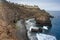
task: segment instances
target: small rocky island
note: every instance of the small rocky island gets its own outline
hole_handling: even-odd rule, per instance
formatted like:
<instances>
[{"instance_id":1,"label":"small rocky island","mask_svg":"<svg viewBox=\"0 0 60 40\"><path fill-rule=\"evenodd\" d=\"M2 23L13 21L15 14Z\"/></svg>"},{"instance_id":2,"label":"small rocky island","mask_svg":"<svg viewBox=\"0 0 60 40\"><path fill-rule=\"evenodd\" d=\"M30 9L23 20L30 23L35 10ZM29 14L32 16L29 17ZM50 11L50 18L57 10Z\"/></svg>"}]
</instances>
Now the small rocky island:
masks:
<instances>
[{"instance_id":1,"label":"small rocky island","mask_svg":"<svg viewBox=\"0 0 60 40\"><path fill-rule=\"evenodd\" d=\"M44 10L42 10L37 6L36 5L32 6L20 4L12 3L5 0L0 0L0 40L18 40L18 37L17 39L15 32L16 34L16 29L15 24L18 20L23 19L23 20L31 18L35 18L37 23L37 24L42 25L51 26L52 25L51 22L50 18L53 18L53 16L52 16L47 12ZM24 34L25 37L26 38L27 38L26 35L26 32L24 33L25 35ZM23 39L22 38L19 40L25 40ZM25 30L24 28L23 30ZM21 35L19 36L21 37ZM28 39L24 39L26 40Z\"/></svg>"}]
</instances>

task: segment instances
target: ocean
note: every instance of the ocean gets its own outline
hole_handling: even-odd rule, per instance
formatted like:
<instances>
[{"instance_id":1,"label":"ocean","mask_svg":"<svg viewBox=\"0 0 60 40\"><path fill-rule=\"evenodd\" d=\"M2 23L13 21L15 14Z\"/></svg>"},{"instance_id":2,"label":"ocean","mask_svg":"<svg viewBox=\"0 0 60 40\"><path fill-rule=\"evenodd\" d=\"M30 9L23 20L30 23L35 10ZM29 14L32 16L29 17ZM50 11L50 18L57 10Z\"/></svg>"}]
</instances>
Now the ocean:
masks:
<instances>
[{"instance_id":1,"label":"ocean","mask_svg":"<svg viewBox=\"0 0 60 40\"><path fill-rule=\"evenodd\" d=\"M49 11L49 13L53 16L55 17L51 20L52 22L52 27L49 33L49 34L53 35L58 39L56 40L60 40L60 11Z\"/></svg>"}]
</instances>

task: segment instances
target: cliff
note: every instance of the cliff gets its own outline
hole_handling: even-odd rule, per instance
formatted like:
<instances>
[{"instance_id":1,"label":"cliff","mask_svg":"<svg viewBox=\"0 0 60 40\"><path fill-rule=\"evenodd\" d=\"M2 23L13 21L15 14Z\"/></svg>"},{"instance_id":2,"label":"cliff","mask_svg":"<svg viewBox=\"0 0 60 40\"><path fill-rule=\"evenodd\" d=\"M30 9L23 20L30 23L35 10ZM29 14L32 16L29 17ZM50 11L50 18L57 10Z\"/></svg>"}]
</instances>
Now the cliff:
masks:
<instances>
[{"instance_id":1,"label":"cliff","mask_svg":"<svg viewBox=\"0 0 60 40\"><path fill-rule=\"evenodd\" d=\"M49 19L54 17L52 16L47 12L45 10L41 10L38 6L35 5L35 6L24 5L11 3L10 2L6 2L1 4L4 4L2 5L3 7L2 6L3 12L3 16L5 16L4 20L10 23L11 21L13 23L18 21L18 20L22 18L22 19L26 19L29 18L27 19L32 18L36 18L36 20L42 21L46 21L51 20ZM2 11L1 10L1 12L2 12Z\"/></svg>"},{"instance_id":2,"label":"cliff","mask_svg":"<svg viewBox=\"0 0 60 40\"><path fill-rule=\"evenodd\" d=\"M12 15L13 12L12 9L9 8L7 1L4 1L4 0L0 0L0 40L17 40L16 36L15 36L15 32L16 32L15 25L13 25L13 23L9 21L11 20L12 16L14 16ZM10 15L10 17L9 16ZM10 19L9 19L10 18Z\"/></svg>"},{"instance_id":3,"label":"cliff","mask_svg":"<svg viewBox=\"0 0 60 40\"><path fill-rule=\"evenodd\" d=\"M11 3L3 0L0 0L0 40L17 40L17 38L15 34L16 30L15 25L16 22L21 19L25 19L29 18L27 19L32 18L36 18L37 23L42 25L46 25L45 24L49 26L48 24L52 24L51 23L50 17L51 19L52 17L49 13L44 10L42 10L37 6L31 6L18 4Z\"/></svg>"},{"instance_id":4,"label":"cliff","mask_svg":"<svg viewBox=\"0 0 60 40\"><path fill-rule=\"evenodd\" d=\"M52 26L51 21L50 19L53 18L55 18L49 14L49 13L44 10L41 10L38 6L34 5L34 6L23 5L18 7L24 12L22 12L23 14L19 17L24 19L29 18L27 19L31 18L35 18L37 23L38 24L42 26Z\"/></svg>"}]
</instances>

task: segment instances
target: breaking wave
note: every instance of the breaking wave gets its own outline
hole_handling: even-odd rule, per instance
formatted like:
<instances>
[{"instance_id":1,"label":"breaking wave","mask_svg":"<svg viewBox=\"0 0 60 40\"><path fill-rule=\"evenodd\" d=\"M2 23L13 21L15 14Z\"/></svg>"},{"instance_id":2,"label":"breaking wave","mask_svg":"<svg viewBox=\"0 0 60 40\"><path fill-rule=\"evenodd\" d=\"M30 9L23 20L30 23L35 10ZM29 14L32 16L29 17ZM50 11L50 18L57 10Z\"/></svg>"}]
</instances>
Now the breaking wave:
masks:
<instances>
[{"instance_id":1,"label":"breaking wave","mask_svg":"<svg viewBox=\"0 0 60 40\"><path fill-rule=\"evenodd\" d=\"M34 33L30 32L30 27L36 27L35 24L36 26L35 22L36 23L34 19L35 18L31 19L25 21L27 30L28 30L27 33L29 39L32 40L57 40L55 36L50 35L41 33Z\"/></svg>"}]
</instances>

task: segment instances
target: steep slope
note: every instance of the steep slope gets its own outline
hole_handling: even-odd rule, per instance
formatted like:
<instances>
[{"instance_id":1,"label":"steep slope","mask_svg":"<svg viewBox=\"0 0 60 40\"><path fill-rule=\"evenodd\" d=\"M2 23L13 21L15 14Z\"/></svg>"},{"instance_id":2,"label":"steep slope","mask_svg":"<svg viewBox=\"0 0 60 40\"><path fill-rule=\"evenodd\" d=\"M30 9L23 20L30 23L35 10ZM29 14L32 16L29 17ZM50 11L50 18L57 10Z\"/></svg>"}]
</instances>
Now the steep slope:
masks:
<instances>
[{"instance_id":1,"label":"steep slope","mask_svg":"<svg viewBox=\"0 0 60 40\"><path fill-rule=\"evenodd\" d=\"M19 20L20 20L21 13L22 15L23 13L22 9L21 9L16 5L12 3L10 3L6 1L2 1L1 3L0 1L0 40L17 40L18 38L16 36L16 30L15 26L16 28L15 23ZM23 35L25 36L25 38L23 38L25 39L21 38L22 35L20 35L20 39L21 40L27 40L26 33L25 31ZM24 30L23 28L22 30Z\"/></svg>"},{"instance_id":2,"label":"steep slope","mask_svg":"<svg viewBox=\"0 0 60 40\"><path fill-rule=\"evenodd\" d=\"M44 10L41 10L38 6L28 6L27 5L25 6L24 4L22 7L20 6L19 8L23 11L22 13L24 14L21 16L22 18L35 18L36 19L37 24L42 25L42 26L45 25L45 26L52 26L50 18L53 18L53 16L50 15L49 13ZM27 6L27 7L26 6Z\"/></svg>"},{"instance_id":3,"label":"steep slope","mask_svg":"<svg viewBox=\"0 0 60 40\"><path fill-rule=\"evenodd\" d=\"M18 20L23 19L36 18L37 23L42 24L40 25L44 25L47 24L45 25L51 24L51 22L50 18L52 18L52 16L44 10L39 9L39 7L37 6L33 6L23 5L19 4L21 5L17 4L11 3L4 0L0 0L0 40L17 40L17 38L15 34L16 30L15 28L15 24ZM25 34L24 36L26 36Z\"/></svg>"},{"instance_id":4,"label":"steep slope","mask_svg":"<svg viewBox=\"0 0 60 40\"><path fill-rule=\"evenodd\" d=\"M7 2L2 0L2 3L0 0L0 40L17 40L15 34L16 29L15 31L15 25L14 25L8 21L12 18L9 19L9 18L8 14L12 12L13 14L12 9L8 9L10 8L6 5ZM9 10L9 11L8 12L8 10Z\"/></svg>"}]
</instances>

